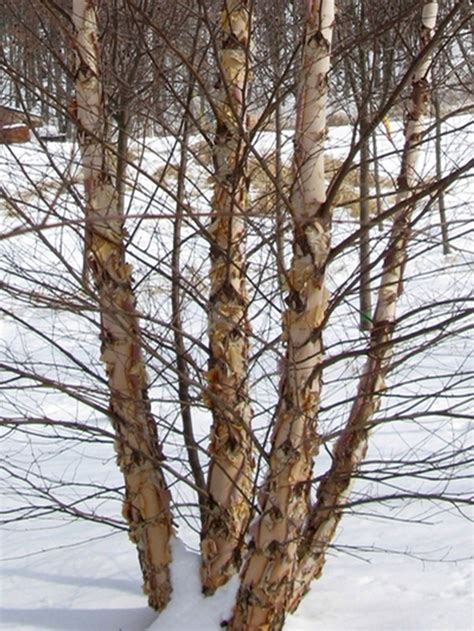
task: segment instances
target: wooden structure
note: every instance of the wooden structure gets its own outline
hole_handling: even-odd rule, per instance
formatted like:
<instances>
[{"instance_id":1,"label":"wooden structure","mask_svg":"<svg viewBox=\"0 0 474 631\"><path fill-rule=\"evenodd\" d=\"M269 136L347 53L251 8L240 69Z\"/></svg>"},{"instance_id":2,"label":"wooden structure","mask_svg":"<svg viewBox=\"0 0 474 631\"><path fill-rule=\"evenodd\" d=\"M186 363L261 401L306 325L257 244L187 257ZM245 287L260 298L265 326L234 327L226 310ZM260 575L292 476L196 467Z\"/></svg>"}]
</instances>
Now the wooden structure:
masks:
<instances>
[{"instance_id":1,"label":"wooden structure","mask_svg":"<svg viewBox=\"0 0 474 631\"><path fill-rule=\"evenodd\" d=\"M31 136L31 129L37 128L42 126L43 122L41 118L24 111L1 105L0 106L0 144L5 144L24 143L29 141Z\"/></svg>"}]
</instances>

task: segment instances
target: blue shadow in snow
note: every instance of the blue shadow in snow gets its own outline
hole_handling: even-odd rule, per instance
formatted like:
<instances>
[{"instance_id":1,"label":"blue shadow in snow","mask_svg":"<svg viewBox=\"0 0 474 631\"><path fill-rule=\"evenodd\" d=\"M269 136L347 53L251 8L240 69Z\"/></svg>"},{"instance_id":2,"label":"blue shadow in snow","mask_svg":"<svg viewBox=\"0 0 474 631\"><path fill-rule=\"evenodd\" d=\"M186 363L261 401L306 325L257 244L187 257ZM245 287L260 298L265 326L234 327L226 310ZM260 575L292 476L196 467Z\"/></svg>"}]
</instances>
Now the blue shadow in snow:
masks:
<instances>
[{"instance_id":1,"label":"blue shadow in snow","mask_svg":"<svg viewBox=\"0 0 474 631\"><path fill-rule=\"evenodd\" d=\"M109 609L80 609L58 608L24 609L0 608L0 621L3 626L7 624L9 629L22 628L26 626L40 630L54 629L68 631L145 631L153 622L157 616L156 612L144 607L143 608Z\"/></svg>"}]
</instances>

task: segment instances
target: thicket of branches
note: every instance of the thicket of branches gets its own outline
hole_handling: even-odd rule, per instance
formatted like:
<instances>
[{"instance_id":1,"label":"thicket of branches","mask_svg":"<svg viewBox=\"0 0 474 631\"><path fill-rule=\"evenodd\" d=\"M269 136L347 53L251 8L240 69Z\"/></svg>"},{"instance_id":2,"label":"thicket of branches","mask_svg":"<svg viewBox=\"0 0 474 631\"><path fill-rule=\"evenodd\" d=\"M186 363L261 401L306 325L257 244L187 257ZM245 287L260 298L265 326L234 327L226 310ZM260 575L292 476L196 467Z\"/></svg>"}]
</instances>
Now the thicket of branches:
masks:
<instances>
[{"instance_id":1,"label":"thicket of branches","mask_svg":"<svg viewBox=\"0 0 474 631\"><path fill-rule=\"evenodd\" d=\"M209 594L242 567L242 587L232 628L281 628L287 610L296 607L312 576L319 575L338 520L346 513L388 516L392 508L423 501L427 512L453 508L467 515L473 496L466 481L472 468L473 348L472 254L465 249L471 226L468 189L472 184L472 74L467 60L473 35L468 2L443 2L433 32L420 41L420 14L427 2L338 2L328 77L320 71L319 92L328 86L326 131L313 133L314 153L308 150L301 95L307 87L312 28L317 46L323 46L321 16L331 2L160 2L116 0L84 3L97 10L96 61L80 42L80 26L71 1L8 2L2 1L0 103L44 118L31 146L2 146L1 321L4 331L1 356L1 433L7 457L1 466L4 488L11 498L1 520L6 524L60 513L131 531L138 548L151 605L165 607L167 562L142 553L159 521L161 547L173 519L179 530L202 540L204 590ZM134 356L127 376L141 396L119 394L108 357L115 352L113 326L117 336L130 332ZM153 481L164 520L145 515L136 499L146 485L141 476L151 463L162 478ZM78 99L81 79L96 62L96 93L100 95L94 127L87 127L85 106ZM412 118L418 89L427 108L423 130L414 144L419 154L416 172L409 172L413 139L402 133ZM304 192L309 170L320 170L325 155L325 195L312 217ZM305 340L298 346L291 328L311 301L308 277L319 294L316 320L303 319ZM106 215L96 218L91 191L95 187L111 196ZM84 186L84 167L89 151L102 157L100 179L92 168ZM130 435L129 404L151 429ZM397 311L388 317L382 300L397 284ZM126 485L113 472L113 444L124 474L137 477ZM75 466L57 469L66 450ZM428 69L415 86L413 79L425 62ZM88 461L100 459L92 481ZM382 439L388 427L392 433L392 449ZM374 444L364 459L369 431ZM308 372L302 383L297 362ZM106 468L114 483L103 483ZM119 515L125 493L125 520ZM120 308L112 302L124 291ZM310 343L304 359L294 359Z\"/></svg>"}]
</instances>

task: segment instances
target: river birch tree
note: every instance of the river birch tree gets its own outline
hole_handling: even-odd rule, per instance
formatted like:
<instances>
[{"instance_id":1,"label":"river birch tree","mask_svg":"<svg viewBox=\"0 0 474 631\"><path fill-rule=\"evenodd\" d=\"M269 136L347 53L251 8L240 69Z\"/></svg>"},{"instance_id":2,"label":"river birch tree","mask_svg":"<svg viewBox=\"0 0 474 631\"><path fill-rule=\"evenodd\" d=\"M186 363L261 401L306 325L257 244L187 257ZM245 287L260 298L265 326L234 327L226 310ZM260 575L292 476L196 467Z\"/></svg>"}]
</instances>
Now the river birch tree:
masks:
<instances>
[{"instance_id":1,"label":"river birch tree","mask_svg":"<svg viewBox=\"0 0 474 631\"><path fill-rule=\"evenodd\" d=\"M371 424L380 405L380 398L385 388L385 378L389 369L392 350L392 340L395 327L397 301L403 290L403 277L411 228L411 220L415 206L413 195L420 184L418 172L418 160L423 139L423 120L427 113L430 99L429 75L431 67L430 42L434 32L438 9L438 2L424 1L421 6L420 51L412 79L412 89L405 127L405 138L395 206L399 208L395 217L383 263L383 269L366 363L360 378L357 394L354 400L347 423L336 442L332 457L332 465L318 487L317 500L312 509L308 525L298 551L298 566L290 610L294 610L309 587L310 581L321 574L327 550L335 535L345 504L348 499L354 474L366 455Z\"/></svg>"},{"instance_id":2,"label":"river birch tree","mask_svg":"<svg viewBox=\"0 0 474 631\"><path fill-rule=\"evenodd\" d=\"M409 260L423 265L430 242L425 236L427 212L437 193L472 170L472 159L460 159L441 181L421 182L420 159L430 99L430 75L436 42L453 39L466 18L450 23L464 2L453 2L436 30L438 2L403 3L404 26L399 29L391 6L372 30L356 30L333 45L342 56L364 39L368 60L378 37L403 39L413 61L409 69L389 83L380 103L371 102L373 83L365 77L367 108L349 147L343 139L344 162L325 158L329 82L344 65L332 51L336 8L334 0L272 5L277 33L272 72L265 67L271 45L254 28L263 6L255 0L222 0L217 7L201 0L179 5L139 3L126 3L134 28L124 40L124 68L130 62L138 87L154 68L141 96L117 71L106 73L108 48L118 32L119 3L78 0L69 3L39 2L72 44L72 82L76 98L66 110L77 131L82 175L78 179L69 144L52 148L38 135L33 170L26 163L27 152L5 151L32 186L4 181L0 191L9 232L0 238L11 242L0 285L6 297L0 310L21 333L4 344L2 395L14 382L0 425L19 432L20 450L3 466L19 507L1 517L9 523L54 511L128 531L136 546L150 607L164 610L172 592L170 568L175 522L184 532L182 540L201 550L200 578L203 593L209 596L240 571L233 614L221 624L234 631L280 630L322 570L343 514L359 505L376 501L387 476L406 477L409 500L423 495L412 484L417 470L421 488L428 470L442 485L463 480L471 459L463 431L442 452L404 451L400 463L391 452L375 462L358 497L350 494L352 481L367 472L369 433L378 423L395 424L427 414L429 422L423 429L432 436L431 402L439 397L441 414L469 421L464 356L436 381L437 394L407 394L404 372L398 370L410 352L432 351L440 338L465 342L472 313L468 289L444 297L414 295L414 309L400 304ZM366 142L407 90L409 105L398 152L395 133L380 158L381 170L401 159L398 178L384 187L382 215L353 229L347 218L346 202L336 199L359 165L369 165ZM53 447L66 436L93 447L93 480L76 489L76 472L44 475L42 456L23 466L23 441L34 444L38 424ZM356 288L364 272L356 262L355 246L363 231L382 221L392 228L370 241L370 280L380 282L369 334L358 331ZM74 409L46 404L41 417L30 403L51 394L78 403ZM472 505L471 491L444 495L444 486L436 500ZM114 83L124 94L122 114L113 119ZM421 13L420 45L413 44L412 14ZM70 331L80 322L83 338L77 355ZM434 333L415 322L427 308ZM18 312L43 309L40 325ZM49 251L33 259L40 271L32 270L31 244ZM370 194L368 177L356 194L361 204ZM107 477L98 469L96 453L105 454ZM283 121L295 109L294 130L283 129ZM113 441L121 474L109 464ZM413 286L421 287L425 267L413 274ZM118 139L120 125L126 129L129 145ZM28 80L12 86L19 94L28 88ZM102 365L97 359L97 329L100 334ZM41 340L40 349L27 343L33 334ZM380 412L386 394L392 396L386 412ZM294 141L294 151L286 153L285 138ZM116 515L116 499L123 508L124 521ZM291 24L294 39L282 37ZM44 352L45 341L53 350L49 359ZM77 251L84 249L83 273ZM421 237L413 244L414 225Z\"/></svg>"},{"instance_id":3,"label":"river birch tree","mask_svg":"<svg viewBox=\"0 0 474 631\"><path fill-rule=\"evenodd\" d=\"M97 18L97 3L93 0L73 0L73 18L75 27L74 48L75 54L74 65L78 136L82 156L86 234L85 247L85 275L92 275L100 317L101 359L105 364L110 394L110 418L116 433L117 460L124 477L126 487L123 514L128 523L130 539L136 544L144 579L144 590L148 595L150 605L158 610L165 607L170 597L171 589L169 566L171 560L170 541L173 532L170 508L170 497L161 468L163 458L157 437L156 422L151 413L147 391L148 387L137 311L132 286L132 268L125 260L125 254L123 217L120 213L118 189L115 182L111 148L107 142L109 134L100 66L100 48Z\"/></svg>"},{"instance_id":4,"label":"river birch tree","mask_svg":"<svg viewBox=\"0 0 474 631\"><path fill-rule=\"evenodd\" d=\"M330 249L331 212L325 206L324 143L326 128L327 78L330 66L330 56L335 7L332 0L313 0L306 3L306 24L302 65L300 70L294 160L295 179L291 196L293 228L293 261L286 279L288 295L286 300L288 307L283 319L283 335L287 346L278 411L272 441L269 470L262 496L260 517L254 527L251 553L242 570L242 582L231 626L234 631L241 629L279 629L283 624L288 601L291 595L293 573L299 538L308 513L313 459L318 450L318 439L316 423L321 387L320 365L322 360L321 330L327 307L329 294L325 284L325 268Z\"/></svg>"},{"instance_id":5,"label":"river birch tree","mask_svg":"<svg viewBox=\"0 0 474 631\"><path fill-rule=\"evenodd\" d=\"M216 108L217 125L214 149L215 180L211 223L209 228L211 268L210 273L211 284L209 306L209 344L210 354L206 400L212 412L213 422L209 451L210 459L207 490L208 496L203 523L202 538L202 580L205 593L212 593L239 569L242 557L243 543L250 516L252 479L252 444L250 429L252 415L247 382L249 343L248 297L245 258L247 191L245 165L247 149L245 143L246 96L250 75L251 0L224 0L219 18L220 42L217 61L220 87Z\"/></svg>"}]
</instances>

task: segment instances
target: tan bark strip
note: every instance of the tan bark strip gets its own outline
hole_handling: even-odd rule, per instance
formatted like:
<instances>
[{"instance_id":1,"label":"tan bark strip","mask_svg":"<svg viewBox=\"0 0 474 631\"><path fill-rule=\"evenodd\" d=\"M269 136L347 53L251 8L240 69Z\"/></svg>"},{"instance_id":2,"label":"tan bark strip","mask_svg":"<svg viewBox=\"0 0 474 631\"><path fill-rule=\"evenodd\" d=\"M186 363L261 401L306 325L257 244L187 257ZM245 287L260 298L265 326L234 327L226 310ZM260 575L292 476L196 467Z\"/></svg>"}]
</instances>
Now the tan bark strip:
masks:
<instances>
[{"instance_id":1,"label":"tan bark strip","mask_svg":"<svg viewBox=\"0 0 474 631\"><path fill-rule=\"evenodd\" d=\"M324 144L326 125L327 78L330 64L330 51L334 18L334 2L326 0L308 0L303 58L299 87L295 160L296 181L292 193L294 232L292 265L287 277L288 291L288 309L284 316L283 329L287 347L278 413L272 439L269 471L261 501L261 516L254 528L250 554L242 572L242 581L231 626L231 630L279 629L283 623L291 586L298 543L309 509L309 493L313 459L319 447L316 425L321 386L319 369L323 354L320 328L324 319L328 302L328 292L325 286L325 267L330 247L330 215L322 210L325 199Z\"/></svg>"},{"instance_id":2,"label":"tan bark strip","mask_svg":"<svg viewBox=\"0 0 474 631\"><path fill-rule=\"evenodd\" d=\"M214 154L216 184L212 206L212 219L209 231L211 242L211 283L209 307L209 334L210 356L206 401L212 411L213 421L209 451L210 463L207 486L208 498L205 505L201 544L202 556L201 570L203 591L210 594L226 582L240 567L244 536L250 517L250 502L253 480L252 444L249 431L252 417L247 381L250 325L248 319L248 297L245 274L246 263L245 255L247 192L245 177L243 133L245 126L245 96L249 73L249 49L251 0L225 0L220 15L220 24L222 43L219 53L219 63L222 83L217 110L217 125Z\"/></svg>"},{"instance_id":3,"label":"tan bark strip","mask_svg":"<svg viewBox=\"0 0 474 631\"><path fill-rule=\"evenodd\" d=\"M126 494L123 513L129 525L130 539L136 543L144 579L144 591L148 594L150 606L161 610L168 602L171 591L169 564L171 559L170 544L172 529L170 498L160 466L163 459L157 437L155 422L151 414L139 324L131 282L131 267L125 263L123 220L119 213L119 198L113 175L114 171L106 146L106 124L103 91L100 73L96 3L92 0L73 0L73 14L75 29L75 77L78 133L83 165L87 223L86 260L94 281L99 304L102 350L101 359L105 363L110 393L110 415L115 430L117 458L125 480Z\"/></svg>"},{"instance_id":4,"label":"tan bark strip","mask_svg":"<svg viewBox=\"0 0 474 631\"><path fill-rule=\"evenodd\" d=\"M391 362L392 338L395 325L397 299L401 296L408 241L410 237L410 226L414 205L407 199L407 205L396 215L383 265L383 271L374 318L368 357L346 427L335 444L331 467L319 486L316 503L312 510L304 541L298 552L299 562L290 609L295 609L308 589L311 580L321 574L327 549L334 537L344 506L349 495L353 474L366 455L368 444L368 436L372 420L380 405L380 396L385 387L384 381ZM430 92L428 78L430 59L427 55L413 75L411 101L405 128L405 141L396 204L401 203L418 184L417 163L423 125L423 119L427 112ZM421 51L425 48L431 39L436 19L438 4L434 2L424 2L422 10L421 39Z\"/></svg>"}]
</instances>

